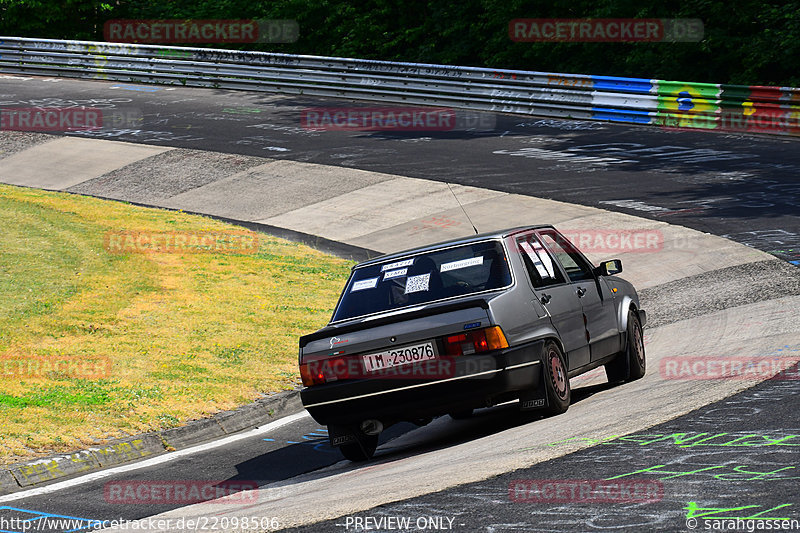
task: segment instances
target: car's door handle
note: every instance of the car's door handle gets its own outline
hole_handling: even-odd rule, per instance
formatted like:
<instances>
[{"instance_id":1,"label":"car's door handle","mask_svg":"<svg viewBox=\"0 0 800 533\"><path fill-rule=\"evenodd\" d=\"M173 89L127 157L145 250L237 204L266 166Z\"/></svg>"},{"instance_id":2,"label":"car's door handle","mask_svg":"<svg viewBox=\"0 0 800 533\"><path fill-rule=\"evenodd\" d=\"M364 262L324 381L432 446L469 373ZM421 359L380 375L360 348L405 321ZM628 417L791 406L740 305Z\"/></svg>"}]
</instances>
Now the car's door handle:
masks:
<instances>
[{"instance_id":1,"label":"car's door handle","mask_svg":"<svg viewBox=\"0 0 800 533\"><path fill-rule=\"evenodd\" d=\"M549 303L551 299L551 296L547 294L543 294L540 300L543 305L545 305Z\"/></svg>"},{"instance_id":2,"label":"car's door handle","mask_svg":"<svg viewBox=\"0 0 800 533\"><path fill-rule=\"evenodd\" d=\"M579 297L583 297L586 293L586 289L582 288L583 287L578 287L576 291L577 296Z\"/></svg>"}]
</instances>

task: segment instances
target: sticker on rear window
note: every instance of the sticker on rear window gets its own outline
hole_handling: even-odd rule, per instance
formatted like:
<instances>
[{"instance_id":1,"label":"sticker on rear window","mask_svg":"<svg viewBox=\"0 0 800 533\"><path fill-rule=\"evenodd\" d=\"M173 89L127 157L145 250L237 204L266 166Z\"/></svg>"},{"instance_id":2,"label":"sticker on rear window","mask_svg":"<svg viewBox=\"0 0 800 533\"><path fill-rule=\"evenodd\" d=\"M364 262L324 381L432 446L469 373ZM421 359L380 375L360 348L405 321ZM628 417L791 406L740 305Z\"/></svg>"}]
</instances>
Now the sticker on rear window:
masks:
<instances>
[{"instance_id":1,"label":"sticker on rear window","mask_svg":"<svg viewBox=\"0 0 800 533\"><path fill-rule=\"evenodd\" d=\"M401 277L406 275L408 270L409 269L405 268L402 269L390 271L385 272L384 277L384 281L390 279L397 277Z\"/></svg>"},{"instance_id":2,"label":"sticker on rear window","mask_svg":"<svg viewBox=\"0 0 800 533\"><path fill-rule=\"evenodd\" d=\"M411 258L413 259L409 259L388 264L381 266L381 272L398 269L403 267L407 267L413 265L415 259Z\"/></svg>"},{"instance_id":3,"label":"sticker on rear window","mask_svg":"<svg viewBox=\"0 0 800 533\"><path fill-rule=\"evenodd\" d=\"M350 292L354 292L356 291L368 289L375 288L377 284L379 278L371 278L354 282Z\"/></svg>"},{"instance_id":4,"label":"sticker on rear window","mask_svg":"<svg viewBox=\"0 0 800 533\"><path fill-rule=\"evenodd\" d=\"M544 249L540 243L534 240L533 245L535 251L540 258L548 273L550 277L554 278L556 277L553 263L548 253Z\"/></svg>"},{"instance_id":5,"label":"sticker on rear window","mask_svg":"<svg viewBox=\"0 0 800 533\"><path fill-rule=\"evenodd\" d=\"M430 273L424 274L415 276L411 276L407 278L405 289L405 294L408 294L416 292L429 291Z\"/></svg>"},{"instance_id":6,"label":"sticker on rear window","mask_svg":"<svg viewBox=\"0 0 800 533\"><path fill-rule=\"evenodd\" d=\"M520 245L526 253L528 257L534 265L539 275L543 279L553 278L552 277L541 260L529 243L525 241L520 241Z\"/></svg>"},{"instance_id":7,"label":"sticker on rear window","mask_svg":"<svg viewBox=\"0 0 800 533\"><path fill-rule=\"evenodd\" d=\"M469 267L483 264L483 256L475 257L452 262L444 263L440 266L440 272L444 273L445 272Z\"/></svg>"}]
</instances>

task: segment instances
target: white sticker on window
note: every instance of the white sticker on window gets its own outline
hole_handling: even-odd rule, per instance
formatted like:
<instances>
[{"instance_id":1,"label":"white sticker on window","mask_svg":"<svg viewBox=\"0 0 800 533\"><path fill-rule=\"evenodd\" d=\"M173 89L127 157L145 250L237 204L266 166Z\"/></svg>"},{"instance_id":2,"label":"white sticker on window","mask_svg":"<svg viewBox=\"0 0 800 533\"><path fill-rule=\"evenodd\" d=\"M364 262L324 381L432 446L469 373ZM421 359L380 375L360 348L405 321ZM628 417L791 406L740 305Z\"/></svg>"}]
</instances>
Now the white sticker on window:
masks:
<instances>
[{"instance_id":1,"label":"white sticker on window","mask_svg":"<svg viewBox=\"0 0 800 533\"><path fill-rule=\"evenodd\" d=\"M530 244L526 241L520 241L520 247L524 250L528 257L534 265L539 275L543 279L548 279L554 276L550 276L548 271L545 267L540 258L534 251Z\"/></svg>"},{"instance_id":2,"label":"white sticker on window","mask_svg":"<svg viewBox=\"0 0 800 533\"><path fill-rule=\"evenodd\" d=\"M354 282L350 292L354 292L356 291L368 289L375 288L377 284L379 278L371 278L358 281Z\"/></svg>"},{"instance_id":3,"label":"white sticker on window","mask_svg":"<svg viewBox=\"0 0 800 533\"><path fill-rule=\"evenodd\" d=\"M390 279L397 277L401 277L406 275L408 270L409 269L405 268L402 269L390 271L385 272L384 277L384 281Z\"/></svg>"},{"instance_id":4,"label":"white sticker on window","mask_svg":"<svg viewBox=\"0 0 800 533\"><path fill-rule=\"evenodd\" d=\"M444 273L445 272L483 264L483 256L476 257L447 263L443 263L440 267L440 272Z\"/></svg>"},{"instance_id":5,"label":"white sticker on window","mask_svg":"<svg viewBox=\"0 0 800 533\"><path fill-rule=\"evenodd\" d=\"M429 290L430 273L426 274L411 276L406 279L405 294L409 294L411 293L425 291Z\"/></svg>"},{"instance_id":6,"label":"white sticker on window","mask_svg":"<svg viewBox=\"0 0 800 533\"><path fill-rule=\"evenodd\" d=\"M388 264L381 266L381 272L398 269L403 267L407 267L413 265L415 259L411 258L413 259L409 259Z\"/></svg>"},{"instance_id":7,"label":"white sticker on window","mask_svg":"<svg viewBox=\"0 0 800 533\"><path fill-rule=\"evenodd\" d=\"M534 249L545 267L551 278L556 278L555 269L554 265L550 256L538 241L534 241Z\"/></svg>"}]
</instances>

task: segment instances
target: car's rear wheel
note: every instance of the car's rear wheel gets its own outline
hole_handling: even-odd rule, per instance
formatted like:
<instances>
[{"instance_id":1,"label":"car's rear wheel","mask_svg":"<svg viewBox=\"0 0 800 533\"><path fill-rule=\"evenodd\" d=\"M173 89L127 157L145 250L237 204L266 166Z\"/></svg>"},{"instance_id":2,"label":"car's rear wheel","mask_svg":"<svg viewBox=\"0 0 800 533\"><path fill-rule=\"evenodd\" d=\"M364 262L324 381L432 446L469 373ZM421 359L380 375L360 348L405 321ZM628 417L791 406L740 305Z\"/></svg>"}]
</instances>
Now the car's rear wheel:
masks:
<instances>
[{"instance_id":1,"label":"car's rear wheel","mask_svg":"<svg viewBox=\"0 0 800 533\"><path fill-rule=\"evenodd\" d=\"M634 310L629 310L628 316L626 349L622 352L613 360L605 365L606 374L609 382L627 382L637 380L644 376L646 369L646 363L642 329L640 320L637 314Z\"/></svg>"},{"instance_id":2,"label":"car's rear wheel","mask_svg":"<svg viewBox=\"0 0 800 533\"><path fill-rule=\"evenodd\" d=\"M548 406L542 409L542 413L549 416L560 414L568 410L571 400L571 391L567 371L567 367L560 349L556 343L552 341L548 341L544 347L544 352L543 367L545 386L547 394Z\"/></svg>"},{"instance_id":3,"label":"car's rear wheel","mask_svg":"<svg viewBox=\"0 0 800 533\"><path fill-rule=\"evenodd\" d=\"M378 441L378 435L360 435L357 442L341 445L339 448L344 457L349 460L355 462L359 462L368 460L372 458L377 447Z\"/></svg>"}]
</instances>

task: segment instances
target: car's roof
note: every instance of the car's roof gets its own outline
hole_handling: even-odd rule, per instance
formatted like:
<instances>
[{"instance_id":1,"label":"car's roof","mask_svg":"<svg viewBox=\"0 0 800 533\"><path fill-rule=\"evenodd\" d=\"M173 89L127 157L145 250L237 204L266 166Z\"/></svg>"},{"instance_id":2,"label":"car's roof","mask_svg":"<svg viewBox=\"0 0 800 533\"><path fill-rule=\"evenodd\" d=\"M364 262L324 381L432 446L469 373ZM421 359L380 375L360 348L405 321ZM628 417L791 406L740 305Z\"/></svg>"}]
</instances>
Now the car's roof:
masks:
<instances>
[{"instance_id":1,"label":"car's roof","mask_svg":"<svg viewBox=\"0 0 800 533\"><path fill-rule=\"evenodd\" d=\"M447 247L494 239L500 239L516 233L536 229L553 228L553 225L537 225L533 226L521 226L454 239L449 240L387 254L376 257L364 262L357 264L352 268L358 268L384 262L393 259L434 250Z\"/></svg>"}]
</instances>

